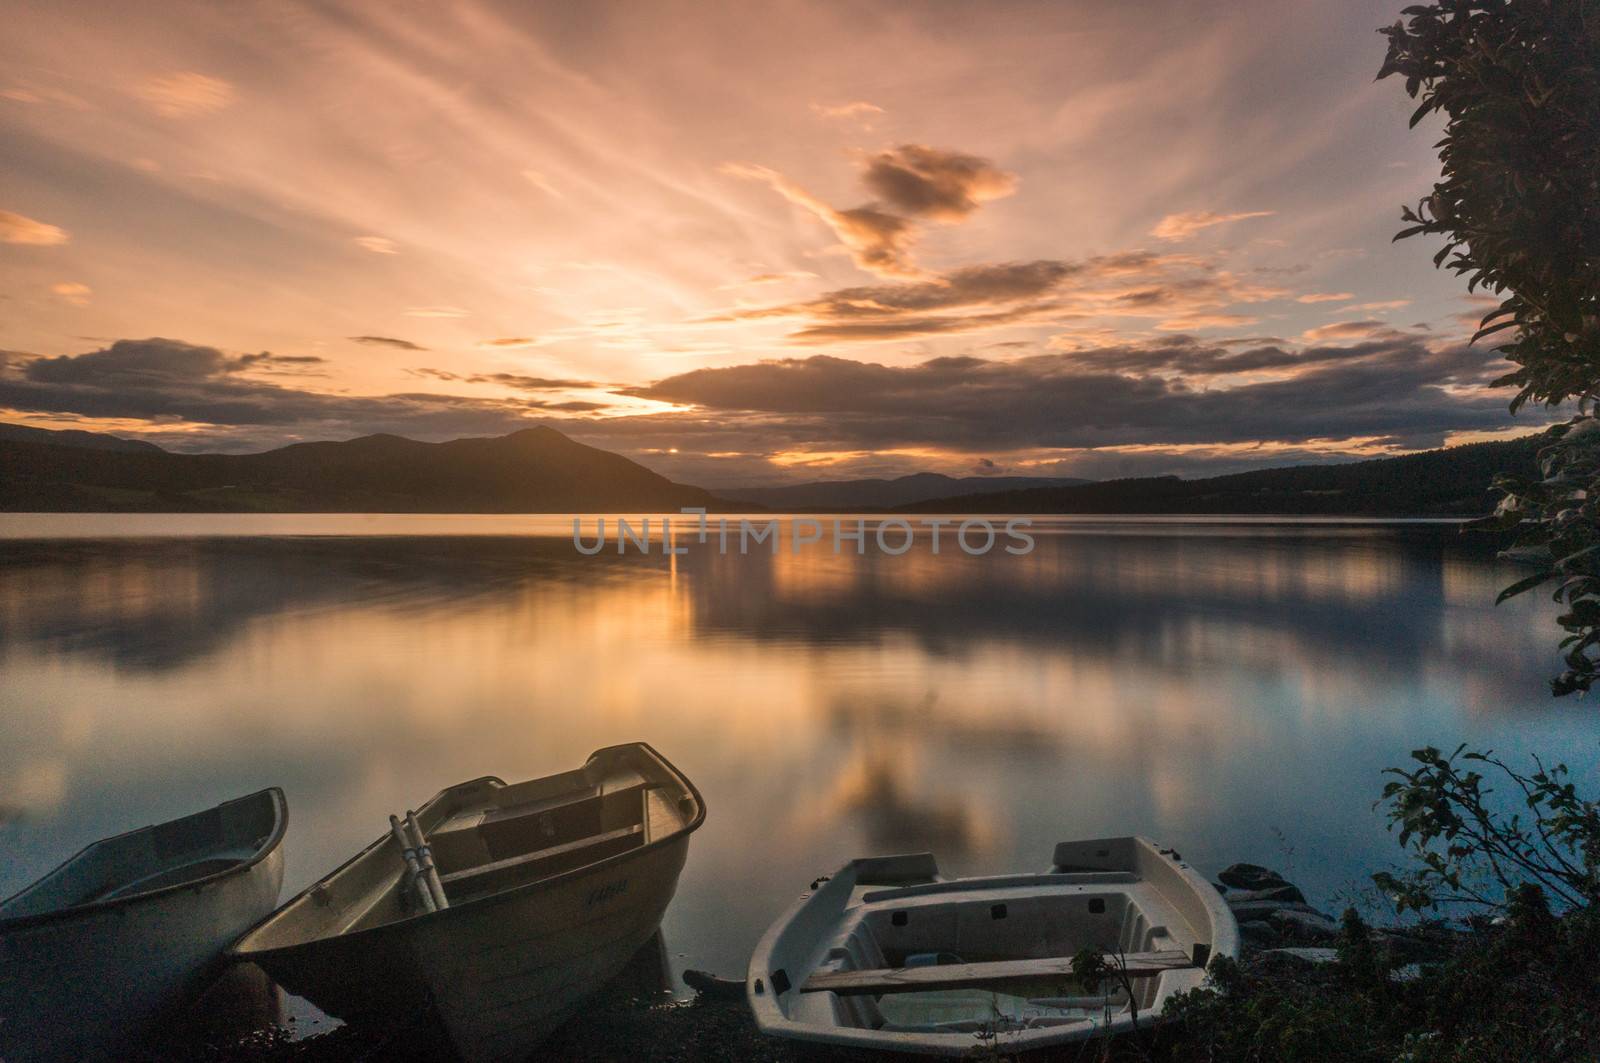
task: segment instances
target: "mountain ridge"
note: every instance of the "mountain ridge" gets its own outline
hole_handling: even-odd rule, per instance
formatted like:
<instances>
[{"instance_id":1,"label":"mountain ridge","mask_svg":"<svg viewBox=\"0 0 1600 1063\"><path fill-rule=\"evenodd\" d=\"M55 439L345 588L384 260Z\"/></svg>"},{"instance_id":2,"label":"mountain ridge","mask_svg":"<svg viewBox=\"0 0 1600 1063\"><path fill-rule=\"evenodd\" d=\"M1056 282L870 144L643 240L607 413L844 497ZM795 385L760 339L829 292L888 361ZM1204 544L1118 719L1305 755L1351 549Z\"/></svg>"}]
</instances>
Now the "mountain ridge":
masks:
<instances>
[{"instance_id":1,"label":"mountain ridge","mask_svg":"<svg viewBox=\"0 0 1600 1063\"><path fill-rule=\"evenodd\" d=\"M802 511L831 505L763 504L750 497L753 491L780 492L817 485L713 491L674 482L618 454L590 447L542 424L498 437L468 437L435 443L382 433L341 441L302 442L251 454L182 454L139 441L78 431L62 433L0 423L0 510L206 512L670 512L699 505L716 512L755 508ZM1475 516L1489 511L1497 498L1488 486L1497 472L1534 476L1543 434L1350 463L1292 466L1203 478L1147 477L948 495L891 505L866 497L857 502L830 503L838 508L885 512L1417 516ZM919 473L891 480L819 481L865 491L885 483L920 489L951 483L990 485L1034 478L955 478L936 473Z\"/></svg>"},{"instance_id":2,"label":"mountain ridge","mask_svg":"<svg viewBox=\"0 0 1600 1063\"><path fill-rule=\"evenodd\" d=\"M954 477L939 473L925 471L892 478L869 478L833 481L812 481L800 484L713 489L720 497L735 501L746 501L776 509L815 509L852 506L878 508L912 504L930 499L1026 488L1077 485L1092 482L1082 478L1005 476L987 477Z\"/></svg>"},{"instance_id":3,"label":"mountain ridge","mask_svg":"<svg viewBox=\"0 0 1600 1063\"><path fill-rule=\"evenodd\" d=\"M730 507L702 488L677 484L620 455L581 444L544 425L497 437L471 437L434 443L381 434L343 441L303 442L252 454L180 454L155 448L126 451L65 443L0 438L0 510L71 511L263 512L591 512L674 511L685 506L724 510Z\"/></svg>"},{"instance_id":4,"label":"mountain ridge","mask_svg":"<svg viewBox=\"0 0 1600 1063\"><path fill-rule=\"evenodd\" d=\"M1546 432L1506 440L1468 444L1405 455L1336 464L1290 466L1188 480L1173 476L1120 479L1081 485L935 499L899 508L903 512L1095 514L1335 515L1385 517L1430 516L1474 517L1489 513L1499 497L1489 486L1498 472L1530 477L1537 475L1537 451L1549 441Z\"/></svg>"}]
</instances>

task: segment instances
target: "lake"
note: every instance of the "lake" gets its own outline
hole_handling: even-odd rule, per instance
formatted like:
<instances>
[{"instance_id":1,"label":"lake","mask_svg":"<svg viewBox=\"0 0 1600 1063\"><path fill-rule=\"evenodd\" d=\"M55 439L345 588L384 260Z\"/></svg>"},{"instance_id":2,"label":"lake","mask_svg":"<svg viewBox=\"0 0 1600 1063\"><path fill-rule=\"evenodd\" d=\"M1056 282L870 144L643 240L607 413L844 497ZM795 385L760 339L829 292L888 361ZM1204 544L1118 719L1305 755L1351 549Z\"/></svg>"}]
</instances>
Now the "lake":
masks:
<instances>
[{"instance_id":1,"label":"lake","mask_svg":"<svg viewBox=\"0 0 1600 1063\"><path fill-rule=\"evenodd\" d=\"M285 899L387 829L387 818L452 783L489 773L512 781L578 766L595 747L641 738L657 746L698 784L709 808L663 931L671 962L739 976L759 933L814 878L856 855L932 848L947 873L1045 868L1057 839L1143 832L1175 847L1206 872L1241 859L1280 868L1326 907L1398 853L1374 807L1383 770L1418 745L1467 742L1517 755L1535 751L1590 772L1600 761L1591 705L1550 699L1545 680L1557 669L1555 610L1541 594L1491 604L1516 571L1452 524L1267 520L1035 518L1031 553L932 551L922 535L906 554L761 547L744 555L691 541L683 555L579 554L566 517L260 516L94 516L0 515L0 799L15 819L0 831L0 894L11 893L91 840L276 783L291 802Z\"/></svg>"}]
</instances>

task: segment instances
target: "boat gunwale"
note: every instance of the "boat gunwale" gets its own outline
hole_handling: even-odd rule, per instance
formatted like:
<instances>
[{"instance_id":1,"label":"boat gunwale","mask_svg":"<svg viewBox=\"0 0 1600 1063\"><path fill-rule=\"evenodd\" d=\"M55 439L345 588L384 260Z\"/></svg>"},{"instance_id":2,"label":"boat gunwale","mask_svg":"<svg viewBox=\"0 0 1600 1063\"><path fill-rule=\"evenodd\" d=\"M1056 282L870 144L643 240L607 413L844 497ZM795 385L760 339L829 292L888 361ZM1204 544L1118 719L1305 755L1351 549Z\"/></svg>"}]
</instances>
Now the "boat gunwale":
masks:
<instances>
[{"instance_id":1,"label":"boat gunwale","mask_svg":"<svg viewBox=\"0 0 1600 1063\"><path fill-rule=\"evenodd\" d=\"M0 936L12 932L160 900L185 890L200 890L230 878L247 874L279 849L286 834L288 823L288 803L281 787L271 786L177 818L132 829L91 842L51 870L0 903L6 904L22 896L58 872L82 858L93 848L154 829L197 817L227 805L243 803L268 797L275 811L273 831L255 850L249 858L231 866L199 877L124 896L98 899L34 914L8 917L0 914Z\"/></svg>"},{"instance_id":2,"label":"boat gunwale","mask_svg":"<svg viewBox=\"0 0 1600 1063\"><path fill-rule=\"evenodd\" d=\"M363 940L385 934L395 934L430 920L434 922L457 915L480 913L488 907L561 885L577 877L645 856L693 834L705 821L706 809L702 794L687 776L648 742L629 742L598 748L585 759L585 766L603 754L622 749L642 749L656 759L695 799L696 817L683 827L643 845L561 873L472 898L437 911L413 913L401 919L357 930L308 938L288 944L262 948L249 946L246 941L274 920L311 897L311 893L390 841L391 835L384 834L250 927L224 953L230 960L251 962L295 954L335 940ZM508 785L497 776L487 775L444 788L431 798L429 804L450 793L489 782Z\"/></svg>"}]
</instances>

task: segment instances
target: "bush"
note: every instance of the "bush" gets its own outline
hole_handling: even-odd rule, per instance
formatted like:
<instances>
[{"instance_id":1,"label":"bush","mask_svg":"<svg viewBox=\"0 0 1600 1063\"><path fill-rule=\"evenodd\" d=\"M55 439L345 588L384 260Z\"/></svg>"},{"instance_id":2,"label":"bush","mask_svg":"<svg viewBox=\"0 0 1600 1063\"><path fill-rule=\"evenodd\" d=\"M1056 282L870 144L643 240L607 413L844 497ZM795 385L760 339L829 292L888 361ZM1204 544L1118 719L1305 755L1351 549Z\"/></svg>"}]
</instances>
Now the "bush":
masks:
<instances>
[{"instance_id":1,"label":"bush","mask_svg":"<svg viewBox=\"0 0 1600 1063\"><path fill-rule=\"evenodd\" d=\"M1396 779L1383 788L1391 831L1398 828L1400 844L1409 850L1417 866L1400 874L1380 873L1373 880L1401 912L1431 910L1448 903L1504 912L1517 890L1525 884L1537 885L1565 909L1591 904L1600 894L1600 804L1580 799L1563 764L1548 769L1535 757L1535 773L1524 776L1490 753L1466 752L1463 745L1447 758L1432 746L1412 752L1415 769L1387 768ZM1511 785L1530 818L1498 810L1490 780L1473 766L1480 765Z\"/></svg>"}]
</instances>

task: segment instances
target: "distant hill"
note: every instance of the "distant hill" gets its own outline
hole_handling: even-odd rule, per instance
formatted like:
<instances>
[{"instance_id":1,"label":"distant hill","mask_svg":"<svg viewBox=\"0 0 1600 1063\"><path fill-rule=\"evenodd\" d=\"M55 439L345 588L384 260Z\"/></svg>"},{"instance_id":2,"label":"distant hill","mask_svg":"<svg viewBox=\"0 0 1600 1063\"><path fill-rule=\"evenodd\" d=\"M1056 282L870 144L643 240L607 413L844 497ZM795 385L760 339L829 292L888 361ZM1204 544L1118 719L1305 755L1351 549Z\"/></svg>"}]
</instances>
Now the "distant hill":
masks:
<instances>
[{"instance_id":1,"label":"distant hill","mask_svg":"<svg viewBox=\"0 0 1600 1063\"><path fill-rule=\"evenodd\" d=\"M0 423L0 442L27 442L76 447L87 449L150 453L164 453L163 449L148 442L125 439L117 436L79 430L48 430L28 426Z\"/></svg>"},{"instance_id":2,"label":"distant hill","mask_svg":"<svg viewBox=\"0 0 1600 1063\"><path fill-rule=\"evenodd\" d=\"M916 512L1131 514L1262 514L1380 516L1479 516L1492 510L1496 497L1487 487L1498 472L1531 475L1536 471L1536 452L1548 441L1544 433L1508 441L1471 444L1410 455L1343 464L1277 468L1204 479L1185 480L1174 476L1106 481L1083 485L946 497L901 507Z\"/></svg>"},{"instance_id":3,"label":"distant hill","mask_svg":"<svg viewBox=\"0 0 1600 1063\"><path fill-rule=\"evenodd\" d=\"M619 455L583 445L545 426L494 438L467 438L441 443L420 442L391 435L375 435L348 441L297 444L254 455L177 454L148 445L110 449L76 440L57 442L50 433L44 443L29 434L0 436L0 511L428 512L673 512L684 506L729 509L703 489L675 483Z\"/></svg>"},{"instance_id":4,"label":"distant hill","mask_svg":"<svg viewBox=\"0 0 1600 1063\"><path fill-rule=\"evenodd\" d=\"M1006 491L1085 484L1086 479L1007 476L958 478L936 473L923 472L892 479L863 479L836 481L819 481L787 486L718 489L716 493L722 498L755 504L778 510L894 508L933 499Z\"/></svg>"}]
</instances>

